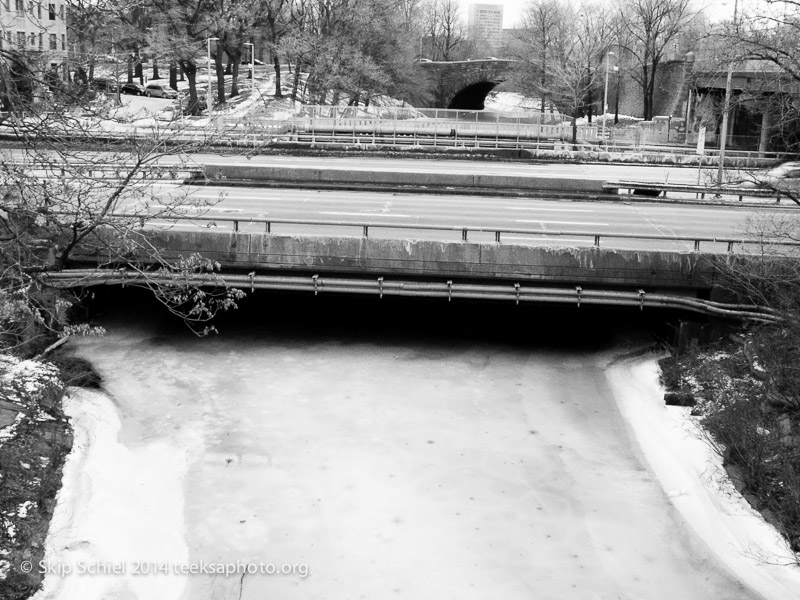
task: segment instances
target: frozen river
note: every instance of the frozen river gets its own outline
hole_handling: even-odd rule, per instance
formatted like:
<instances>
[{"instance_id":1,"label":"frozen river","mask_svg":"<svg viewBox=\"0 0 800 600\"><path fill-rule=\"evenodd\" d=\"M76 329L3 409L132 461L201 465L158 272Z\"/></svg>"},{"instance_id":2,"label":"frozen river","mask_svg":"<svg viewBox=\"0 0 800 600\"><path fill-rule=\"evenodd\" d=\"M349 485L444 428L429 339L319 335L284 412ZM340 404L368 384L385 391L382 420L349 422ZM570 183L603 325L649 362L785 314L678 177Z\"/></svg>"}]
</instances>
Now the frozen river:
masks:
<instances>
[{"instance_id":1,"label":"frozen river","mask_svg":"<svg viewBox=\"0 0 800 600\"><path fill-rule=\"evenodd\" d=\"M296 314L276 327L236 328L204 341L165 334L151 324L134 321L116 323L107 337L80 341L80 354L92 360L103 374L110 401L99 395L84 396L82 409L89 422L84 445L101 448L81 463L75 502L85 506L70 513L81 557L124 565L125 573L91 577L67 576L51 597L86 600L262 600L397 600L741 599L762 598L740 580L688 526L646 462L629 424L622 416L607 376L613 349L605 340L553 345L552 336L533 343L535 328L529 329L523 344L490 336L416 335L402 324L385 331L351 330L349 321L319 332L313 324L296 327ZM240 569L231 575L178 572L204 563ZM287 571L242 574L249 564L251 569ZM144 567L169 573L130 573Z\"/></svg>"}]
</instances>

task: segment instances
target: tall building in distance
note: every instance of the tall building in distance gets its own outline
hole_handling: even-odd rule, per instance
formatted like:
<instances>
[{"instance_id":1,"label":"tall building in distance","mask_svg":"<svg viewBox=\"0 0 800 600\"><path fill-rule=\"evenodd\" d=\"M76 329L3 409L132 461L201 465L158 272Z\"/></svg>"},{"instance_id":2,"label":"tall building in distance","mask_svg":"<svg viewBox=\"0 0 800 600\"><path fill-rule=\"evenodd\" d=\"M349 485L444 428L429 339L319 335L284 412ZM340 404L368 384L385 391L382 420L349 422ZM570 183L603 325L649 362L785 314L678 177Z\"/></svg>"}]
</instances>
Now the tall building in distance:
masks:
<instances>
[{"instance_id":1,"label":"tall building in distance","mask_svg":"<svg viewBox=\"0 0 800 600\"><path fill-rule=\"evenodd\" d=\"M473 3L469 5L468 24L469 37L474 40L479 41L485 41L490 47L486 49L494 49L499 47L501 43L503 27L503 6L494 4Z\"/></svg>"}]
</instances>

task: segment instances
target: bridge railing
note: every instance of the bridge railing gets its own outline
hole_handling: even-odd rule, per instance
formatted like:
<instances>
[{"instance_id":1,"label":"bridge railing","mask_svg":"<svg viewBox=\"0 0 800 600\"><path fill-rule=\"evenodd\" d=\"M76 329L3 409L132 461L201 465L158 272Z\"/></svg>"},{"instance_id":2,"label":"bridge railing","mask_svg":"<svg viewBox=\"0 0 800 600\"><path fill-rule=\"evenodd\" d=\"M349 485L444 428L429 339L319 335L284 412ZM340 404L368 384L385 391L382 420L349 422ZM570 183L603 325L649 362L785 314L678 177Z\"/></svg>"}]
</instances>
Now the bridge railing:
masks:
<instances>
[{"instance_id":1,"label":"bridge railing","mask_svg":"<svg viewBox=\"0 0 800 600\"><path fill-rule=\"evenodd\" d=\"M168 217L154 217L152 223L150 215L134 213L118 213L117 217L137 220L142 228L148 224L165 223L169 225L181 222L199 223L202 228L216 227L219 223L229 224L233 232L244 232L248 225L263 233L273 234L276 225L281 226L281 233L296 234L298 230L290 226L300 226L325 235L324 229L334 229L352 233L357 232L360 237L367 238L376 231L383 231L456 233L462 242L470 242L470 236L490 237L496 243L507 241L510 236L522 236L529 241L544 240L574 242L575 237L595 247L600 247L613 240L632 240L646 243L659 242L683 243L695 252L700 252L710 244L729 253L737 251L746 252L750 249L761 252L766 246L779 248L785 251L800 248L800 242L759 238L631 233L625 232L601 232L594 230L554 230L434 224L418 224L410 225L364 221L350 221L256 217L193 215L177 215Z\"/></svg>"},{"instance_id":2,"label":"bridge railing","mask_svg":"<svg viewBox=\"0 0 800 600\"><path fill-rule=\"evenodd\" d=\"M496 112L489 110L462 110L435 108L418 108L398 106L343 106L321 105L302 105L294 116L321 119L352 119L359 118L378 119L390 121L400 121L424 119L434 119L443 121L530 124L558 125L568 120L556 112L510 111ZM267 118L265 114L262 118Z\"/></svg>"}]
</instances>

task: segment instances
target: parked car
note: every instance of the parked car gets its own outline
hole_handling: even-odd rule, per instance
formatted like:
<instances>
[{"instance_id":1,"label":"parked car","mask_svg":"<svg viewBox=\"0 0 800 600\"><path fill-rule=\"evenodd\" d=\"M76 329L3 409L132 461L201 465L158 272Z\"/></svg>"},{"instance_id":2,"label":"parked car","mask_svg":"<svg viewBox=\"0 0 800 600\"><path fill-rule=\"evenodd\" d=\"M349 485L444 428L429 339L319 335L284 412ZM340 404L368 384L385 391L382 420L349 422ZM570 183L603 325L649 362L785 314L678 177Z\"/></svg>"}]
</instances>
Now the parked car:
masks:
<instances>
[{"instance_id":1,"label":"parked car","mask_svg":"<svg viewBox=\"0 0 800 600\"><path fill-rule=\"evenodd\" d=\"M117 81L111 78L101 77L94 77L90 83L91 87L98 91L110 93L116 92L117 88Z\"/></svg>"},{"instance_id":2,"label":"parked car","mask_svg":"<svg viewBox=\"0 0 800 600\"><path fill-rule=\"evenodd\" d=\"M140 96L144 94L145 90L144 86L140 84L136 83L126 83L121 86L120 91L123 94L127 94Z\"/></svg>"},{"instance_id":3,"label":"parked car","mask_svg":"<svg viewBox=\"0 0 800 600\"><path fill-rule=\"evenodd\" d=\"M145 95L149 97L154 97L170 99L176 99L178 96L178 92L174 89L170 87L156 83L149 83L145 88Z\"/></svg>"},{"instance_id":4,"label":"parked car","mask_svg":"<svg viewBox=\"0 0 800 600\"><path fill-rule=\"evenodd\" d=\"M744 187L753 187L766 188L784 191L800 192L800 161L787 161L766 169L754 171L738 184Z\"/></svg>"}]
</instances>

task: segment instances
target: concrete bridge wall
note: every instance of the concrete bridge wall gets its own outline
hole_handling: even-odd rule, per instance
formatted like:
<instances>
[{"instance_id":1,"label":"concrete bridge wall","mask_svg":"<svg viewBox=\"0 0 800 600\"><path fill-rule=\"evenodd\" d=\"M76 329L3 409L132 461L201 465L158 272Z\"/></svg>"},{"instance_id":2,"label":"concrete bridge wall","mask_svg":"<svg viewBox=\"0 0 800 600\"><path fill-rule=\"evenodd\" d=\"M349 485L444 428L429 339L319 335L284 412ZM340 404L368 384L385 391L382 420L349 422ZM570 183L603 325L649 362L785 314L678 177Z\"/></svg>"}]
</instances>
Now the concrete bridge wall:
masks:
<instances>
[{"instance_id":1,"label":"concrete bridge wall","mask_svg":"<svg viewBox=\"0 0 800 600\"><path fill-rule=\"evenodd\" d=\"M602 180L579 179L533 176L524 173L524 166L519 169L523 172L518 176L483 175L479 172L468 174L428 173L393 171L378 171L336 170L328 168L300 168L226 164L224 165L204 165L203 175L210 180L230 182L241 181L260 181L318 183L345 185L349 184L368 185L379 185L388 184L402 186L452 187L496 189L521 189L525 190L570 192L574 191L603 193Z\"/></svg>"},{"instance_id":2,"label":"concrete bridge wall","mask_svg":"<svg viewBox=\"0 0 800 600\"><path fill-rule=\"evenodd\" d=\"M168 257L187 256L194 252L222 263L223 273L259 271L331 274L349 274L415 278L451 278L529 283L580 285L615 288L643 288L647 291L680 291L692 295L709 290L714 282L713 256L690 253L616 250L599 248L551 248L484 243L396 240L356 237L328 237L290 236L256 233L163 231L147 233L150 241ZM80 257L88 263L104 257L87 254Z\"/></svg>"}]
</instances>

